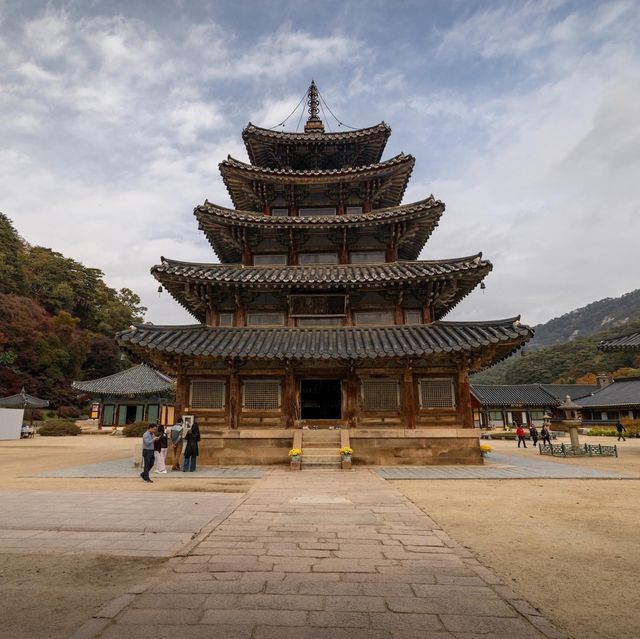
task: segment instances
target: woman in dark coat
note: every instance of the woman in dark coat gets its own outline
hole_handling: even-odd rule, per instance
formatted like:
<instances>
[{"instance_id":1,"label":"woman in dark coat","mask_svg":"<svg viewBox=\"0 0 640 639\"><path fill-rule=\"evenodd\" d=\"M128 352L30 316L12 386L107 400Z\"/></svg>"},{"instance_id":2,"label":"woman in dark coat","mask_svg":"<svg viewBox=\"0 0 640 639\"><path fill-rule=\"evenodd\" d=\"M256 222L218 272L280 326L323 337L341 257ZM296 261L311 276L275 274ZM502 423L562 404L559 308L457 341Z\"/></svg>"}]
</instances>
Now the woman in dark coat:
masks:
<instances>
[{"instance_id":1,"label":"woman in dark coat","mask_svg":"<svg viewBox=\"0 0 640 639\"><path fill-rule=\"evenodd\" d=\"M199 427L196 422L194 422L184 438L186 442L184 457L183 472L194 472L196 469L196 459L199 453L198 443L200 440L200 434Z\"/></svg>"}]
</instances>

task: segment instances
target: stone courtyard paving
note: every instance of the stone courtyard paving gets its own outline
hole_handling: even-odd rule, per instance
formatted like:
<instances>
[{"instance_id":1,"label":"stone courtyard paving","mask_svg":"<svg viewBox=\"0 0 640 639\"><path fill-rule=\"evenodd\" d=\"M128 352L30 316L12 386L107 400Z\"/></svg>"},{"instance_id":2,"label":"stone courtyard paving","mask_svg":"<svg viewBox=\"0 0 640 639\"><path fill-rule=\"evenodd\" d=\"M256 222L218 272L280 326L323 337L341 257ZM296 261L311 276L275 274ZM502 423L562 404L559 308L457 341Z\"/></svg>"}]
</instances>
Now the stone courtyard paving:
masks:
<instances>
[{"instance_id":1,"label":"stone courtyard paving","mask_svg":"<svg viewBox=\"0 0 640 639\"><path fill-rule=\"evenodd\" d=\"M238 494L189 492L172 493L71 491L0 491L0 547L3 552L93 552L123 556L172 557L204 527L226 516L242 499Z\"/></svg>"},{"instance_id":2,"label":"stone courtyard paving","mask_svg":"<svg viewBox=\"0 0 640 639\"><path fill-rule=\"evenodd\" d=\"M170 559L160 578L134 589L108 604L76 632L74 639L160 637L245 639L361 639L523 639L564 637L542 616L447 535L435 523L388 482L365 468L348 473L325 471L290 472L277 468L257 483L228 517L200 537L181 556Z\"/></svg>"}]
</instances>

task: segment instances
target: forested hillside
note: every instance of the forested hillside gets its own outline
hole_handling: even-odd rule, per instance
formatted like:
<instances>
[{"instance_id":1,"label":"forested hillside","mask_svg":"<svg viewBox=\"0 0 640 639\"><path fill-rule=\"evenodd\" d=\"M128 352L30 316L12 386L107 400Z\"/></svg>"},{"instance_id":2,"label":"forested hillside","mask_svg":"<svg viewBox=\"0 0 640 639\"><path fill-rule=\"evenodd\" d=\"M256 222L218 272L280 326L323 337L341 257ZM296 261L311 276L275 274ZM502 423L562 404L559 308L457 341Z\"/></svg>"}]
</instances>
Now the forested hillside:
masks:
<instances>
[{"instance_id":1,"label":"forested hillside","mask_svg":"<svg viewBox=\"0 0 640 639\"><path fill-rule=\"evenodd\" d=\"M598 342L605 338L614 337L640 330L640 318L616 327L594 333L586 337L579 337L571 341L547 347L532 349L527 346L522 357L519 352L488 370L473 376L473 383L500 384L549 383L595 383L595 375L601 372L613 373L615 377L640 375L640 355L629 353L603 353L597 350Z\"/></svg>"},{"instance_id":2,"label":"forested hillside","mask_svg":"<svg viewBox=\"0 0 640 639\"><path fill-rule=\"evenodd\" d=\"M115 333L128 327L132 322L141 321L146 309L140 306L140 298L129 289L114 290L106 285L101 270L86 267L49 249L30 245L19 236L10 219L0 212L0 396L17 393L23 385L29 393L50 400L54 406L72 404L76 394L69 386L72 380L104 376L118 371L125 365L113 340Z\"/></svg>"},{"instance_id":3,"label":"forested hillside","mask_svg":"<svg viewBox=\"0 0 640 639\"><path fill-rule=\"evenodd\" d=\"M625 325L629 321L640 320L640 289L616 298L608 298L597 301L542 324L535 326L535 336L530 347L534 348L564 343L580 337L585 337L607 329Z\"/></svg>"}]
</instances>

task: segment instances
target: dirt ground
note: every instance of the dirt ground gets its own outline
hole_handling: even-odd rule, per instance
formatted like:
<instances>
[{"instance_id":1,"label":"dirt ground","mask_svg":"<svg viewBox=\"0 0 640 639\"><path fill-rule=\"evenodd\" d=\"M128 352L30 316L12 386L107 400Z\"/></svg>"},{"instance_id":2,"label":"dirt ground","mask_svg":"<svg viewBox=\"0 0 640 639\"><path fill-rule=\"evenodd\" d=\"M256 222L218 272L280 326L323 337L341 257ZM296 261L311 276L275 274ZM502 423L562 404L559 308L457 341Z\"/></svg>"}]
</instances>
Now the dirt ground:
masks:
<instances>
[{"instance_id":1,"label":"dirt ground","mask_svg":"<svg viewBox=\"0 0 640 639\"><path fill-rule=\"evenodd\" d=\"M31 554L27 556L16 554L0 554L0 593L2 600L0 611L0 636L10 639L66 639L96 611L109 601L134 586L154 576L165 565L166 559L134 558L84 554Z\"/></svg>"},{"instance_id":2,"label":"dirt ground","mask_svg":"<svg viewBox=\"0 0 640 639\"><path fill-rule=\"evenodd\" d=\"M9 639L66 639L85 621L106 603L159 572L167 560L135 557L118 557L85 553L2 553L0 548L0 636ZM142 486L149 491L246 492L255 480L226 480L165 477L151 485L144 485L137 477L124 479L33 478L28 476L43 472L132 456L136 439L100 435L81 435L76 437L38 437L14 441L0 441L0 490L119 491L140 491Z\"/></svg>"},{"instance_id":3,"label":"dirt ground","mask_svg":"<svg viewBox=\"0 0 640 639\"><path fill-rule=\"evenodd\" d=\"M640 521L639 484L637 480L611 480L595 479L547 480L452 480L398 481L394 483L459 542L473 550L480 559L574 639L637 639L640 635L640 591L637 585L640 572L640 554L638 540ZM640 439L620 443L620 457L553 461L610 470L640 478ZM516 451L512 442L489 442L497 452L535 455L534 450ZM580 438L589 443L612 443L601 438Z\"/></svg>"}]
</instances>

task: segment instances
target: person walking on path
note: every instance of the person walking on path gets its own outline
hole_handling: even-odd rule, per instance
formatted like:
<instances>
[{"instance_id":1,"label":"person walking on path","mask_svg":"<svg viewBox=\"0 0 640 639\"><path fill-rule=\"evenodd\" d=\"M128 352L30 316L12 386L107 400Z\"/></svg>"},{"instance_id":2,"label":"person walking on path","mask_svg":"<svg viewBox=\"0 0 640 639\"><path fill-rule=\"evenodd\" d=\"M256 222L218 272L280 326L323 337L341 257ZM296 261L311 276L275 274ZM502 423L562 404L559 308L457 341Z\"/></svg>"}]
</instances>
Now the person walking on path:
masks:
<instances>
[{"instance_id":1,"label":"person walking on path","mask_svg":"<svg viewBox=\"0 0 640 639\"><path fill-rule=\"evenodd\" d=\"M163 425L158 425L158 436L155 442L154 451L155 449L155 464L156 468L155 473L167 474L166 464L166 460L168 445L168 438L165 432L165 429Z\"/></svg>"},{"instance_id":2,"label":"person walking on path","mask_svg":"<svg viewBox=\"0 0 640 639\"><path fill-rule=\"evenodd\" d=\"M550 436L550 432L547 425L545 424L544 424L541 429L540 433L543 445L546 445L551 446Z\"/></svg>"},{"instance_id":3,"label":"person walking on path","mask_svg":"<svg viewBox=\"0 0 640 639\"><path fill-rule=\"evenodd\" d=\"M626 429L620 421L618 421L616 425L616 429L618 434L618 440L616 441L620 441L622 438L622 441L626 441L626 438L625 438L623 433L626 432Z\"/></svg>"},{"instance_id":4,"label":"person walking on path","mask_svg":"<svg viewBox=\"0 0 640 639\"><path fill-rule=\"evenodd\" d=\"M173 457L172 470L180 471L180 461L183 445L183 439L182 435L183 427L182 419L180 417L170 430L170 435Z\"/></svg>"},{"instance_id":5,"label":"person walking on path","mask_svg":"<svg viewBox=\"0 0 640 639\"><path fill-rule=\"evenodd\" d=\"M200 440L200 433L198 424L194 422L184 438L186 442L183 468L183 472L194 472L196 469L196 459L199 453L198 443Z\"/></svg>"},{"instance_id":6,"label":"person walking on path","mask_svg":"<svg viewBox=\"0 0 640 639\"><path fill-rule=\"evenodd\" d=\"M536 448L539 437L538 432L536 426L533 424L529 427L530 437L533 443L533 446Z\"/></svg>"},{"instance_id":7,"label":"person walking on path","mask_svg":"<svg viewBox=\"0 0 640 639\"><path fill-rule=\"evenodd\" d=\"M520 444L522 443L525 449L526 447L527 449L524 427L523 429L522 425L518 424L516 430L516 434L518 441L518 448L520 448Z\"/></svg>"},{"instance_id":8,"label":"person walking on path","mask_svg":"<svg viewBox=\"0 0 640 639\"><path fill-rule=\"evenodd\" d=\"M157 425L154 423L150 423L147 430L143 435L142 453L143 459L143 471L140 473L140 477L147 483L153 483L149 476L149 473L154 464L154 457L155 453L154 446L156 439L156 433Z\"/></svg>"}]
</instances>

